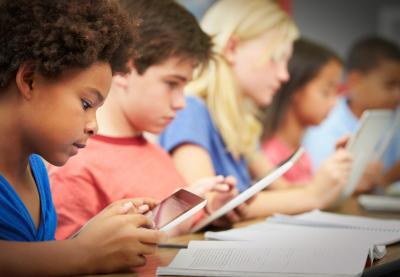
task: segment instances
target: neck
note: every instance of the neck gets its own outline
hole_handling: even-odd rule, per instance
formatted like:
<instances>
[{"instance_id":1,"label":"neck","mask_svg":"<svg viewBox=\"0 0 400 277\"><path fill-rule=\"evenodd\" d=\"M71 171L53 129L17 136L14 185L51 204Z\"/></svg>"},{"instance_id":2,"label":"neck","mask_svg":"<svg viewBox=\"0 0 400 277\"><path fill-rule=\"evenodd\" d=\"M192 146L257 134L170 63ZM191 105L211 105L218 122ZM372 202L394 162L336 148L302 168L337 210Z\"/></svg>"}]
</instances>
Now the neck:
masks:
<instances>
[{"instance_id":1,"label":"neck","mask_svg":"<svg viewBox=\"0 0 400 277\"><path fill-rule=\"evenodd\" d=\"M118 89L112 88L109 93L108 97L103 106L99 109L97 113L97 117L99 129L98 133L101 135L115 137L131 137L138 136L142 134L142 132L138 130L135 130L127 119L118 101L117 93L124 93Z\"/></svg>"},{"instance_id":2,"label":"neck","mask_svg":"<svg viewBox=\"0 0 400 277\"><path fill-rule=\"evenodd\" d=\"M23 142L23 130L19 127L15 126L23 126L16 115L20 115L18 108L18 100L16 96L17 93L1 91L2 95L0 98L0 122L0 175L3 175L11 184L25 178L29 172L28 158L32 151L29 151L28 144Z\"/></svg>"},{"instance_id":3,"label":"neck","mask_svg":"<svg viewBox=\"0 0 400 277\"><path fill-rule=\"evenodd\" d=\"M348 105L350 109L354 116L358 118L358 119L361 118L362 113L366 110L365 109L359 105L358 105L356 101L354 101L350 98L348 102Z\"/></svg>"},{"instance_id":4,"label":"neck","mask_svg":"<svg viewBox=\"0 0 400 277\"><path fill-rule=\"evenodd\" d=\"M276 136L280 139L287 145L291 148L294 149L298 148L301 144L301 143L304 133L306 127L301 123L297 116L289 109L285 116L281 125L277 131Z\"/></svg>"}]
</instances>

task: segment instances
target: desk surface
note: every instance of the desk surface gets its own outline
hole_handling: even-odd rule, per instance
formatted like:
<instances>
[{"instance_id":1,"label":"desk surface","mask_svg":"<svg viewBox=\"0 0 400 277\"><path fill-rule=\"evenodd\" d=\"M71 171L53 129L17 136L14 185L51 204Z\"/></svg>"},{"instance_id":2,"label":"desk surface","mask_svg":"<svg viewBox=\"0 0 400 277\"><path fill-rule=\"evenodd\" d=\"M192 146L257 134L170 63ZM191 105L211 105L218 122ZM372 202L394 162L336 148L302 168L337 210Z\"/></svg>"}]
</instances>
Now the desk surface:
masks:
<instances>
[{"instance_id":1,"label":"desk surface","mask_svg":"<svg viewBox=\"0 0 400 277\"><path fill-rule=\"evenodd\" d=\"M146 277L155 276L155 273L158 266L166 266L170 263L180 249L158 249L156 254L147 257L147 265L136 270L137 271L132 273L116 274L102 275L100 276L114 277ZM388 219L390 218L395 219L399 219L400 215L395 213L374 213L365 211L360 208L355 197L350 199L339 208L332 210L334 212L345 214L349 214ZM382 259L376 262L371 266L376 266L385 264L400 258L400 243L395 244L387 247L387 255ZM203 233L199 233L195 234L191 234L172 238L167 242L174 243L187 243L191 240L200 240L204 239ZM250 224L259 220L254 220L238 224L238 227ZM98 276L100 275L89 275L92 276Z\"/></svg>"}]
</instances>

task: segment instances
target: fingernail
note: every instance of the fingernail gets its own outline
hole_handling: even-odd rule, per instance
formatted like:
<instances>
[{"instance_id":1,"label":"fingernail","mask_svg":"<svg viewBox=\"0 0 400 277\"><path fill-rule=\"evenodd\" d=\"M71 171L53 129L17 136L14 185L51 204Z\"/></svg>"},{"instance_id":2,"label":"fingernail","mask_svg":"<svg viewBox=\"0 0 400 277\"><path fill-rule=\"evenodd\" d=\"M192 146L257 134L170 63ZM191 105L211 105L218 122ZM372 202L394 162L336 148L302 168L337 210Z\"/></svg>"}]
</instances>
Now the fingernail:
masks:
<instances>
[{"instance_id":1,"label":"fingernail","mask_svg":"<svg viewBox=\"0 0 400 277\"><path fill-rule=\"evenodd\" d=\"M149 210L149 206L146 204L142 205L138 207L138 212L143 214L144 213L148 211Z\"/></svg>"},{"instance_id":2,"label":"fingernail","mask_svg":"<svg viewBox=\"0 0 400 277\"><path fill-rule=\"evenodd\" d=\"M121 211L122 213L126 213L134 207L132 206L134 206L132 202L128 202L124 203L121 207Z\"/></svg>"}]
</instances>

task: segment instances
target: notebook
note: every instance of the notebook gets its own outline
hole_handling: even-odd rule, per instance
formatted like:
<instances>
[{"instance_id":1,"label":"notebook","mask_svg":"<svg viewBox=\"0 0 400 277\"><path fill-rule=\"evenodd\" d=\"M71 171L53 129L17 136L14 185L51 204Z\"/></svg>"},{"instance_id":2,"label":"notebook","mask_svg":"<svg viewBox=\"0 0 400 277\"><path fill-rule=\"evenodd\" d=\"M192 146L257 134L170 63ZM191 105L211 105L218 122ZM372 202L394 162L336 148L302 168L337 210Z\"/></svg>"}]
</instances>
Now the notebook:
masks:
<instances>
[{"instance_id":1,"label":"notebook","mask_svg":"<svg viewBox=\"0 0 400 277\"><path fill-rule=\"evenodd\" d=\"M249 199L257 193L264 189L290 169L293 165L299 158L304 152L304 148L301 147L291 155L288 159L283 162L275 169L270 173L262 179L245 190L229 201L224 205L216 211L209 216L205 218L196 225L192 230L193 233L203 228L218 218L224 215Z\"/></svg>"},{"instance_id":2,"label":"notebook","mask_svg":"<svg viewBox=\"0 0 400 277\"><path fill-rule=\"evenodd\" d=\"M358 198L358 202L362 208L369 211L373 211L394 212L400 212L400 197L391 196L385 195L370 195L364 194L366 195L360 195Z\"/></svg>"},{"instance_id":3,"label":"notebook","mask_svg":"<svg viewBox=\"0 0 400 277\"><path fill-rule=\"evenodd\" d=\"M258 242L226 242L204 241L191 241L186 249L180 250L172 262L166 267L158 267L157 275L205 276L358 276L362 274L369 250L361 245L350 245L347 247L326 248L318 246L305 248L299 247L292 247L270 246L266 244Z\"/></svg>"},{"instance_id":4,"label":"notebook","mask_svg":"<svg viewBox=\"0 0 400 277\"><path fill-rule=\"evenodd\" d=\"M378 219L360 216L338 214L336 213L326 212L318 210L313 210L313 211L294 216L279 214L275 214L274 216L267 218L267 222L271 222L318 227L326 227L348 229L363 230L371 232L384 232L388 234L392 234L400 240L400 220L386 219ZM389 240L383 243L387 244L395 242Z\"/></svg>"},{"instance_id":5,"label":"notebook","mask_svg":"<svg viewBox=\"0 0 400 277\"><path fill-rule=\"evenodd\" d=\"M390 130L392 124L395 119L395 113L390 110L368 110L363 113L356 131L351 137L346 147L349 152L353 154L353 160L352 169L349 180L338 199L332 206L336 206L340 204L350 196L351 196L354 191L368 164L378 157L383 150L382 149L386 147L388 138L384 135Z\"/></svg>"},{"instance_id":6,"label":"notebook","mask_svg":"<svg viewBox=\"0 0 400 277\"><path fill-rule=\"evenodd\" d=\"M386 248L383 244L388 241L395 241L400 239L399 237L393 234L389 235L385 232L377 232L371 235L371 232L363 230L347 229L323 227L318 227L299 225L295 225L266 222L261 222L249 226L216 232L205 232L205 239L215 240L236 241L255 241L265 243L270 246L293 247L300 247L304 248L317 246L323 246L324 248L345 247L354 243L368 247L371 260L380 259L384 257L386 253Z\"/></svg>"}]
</instances>

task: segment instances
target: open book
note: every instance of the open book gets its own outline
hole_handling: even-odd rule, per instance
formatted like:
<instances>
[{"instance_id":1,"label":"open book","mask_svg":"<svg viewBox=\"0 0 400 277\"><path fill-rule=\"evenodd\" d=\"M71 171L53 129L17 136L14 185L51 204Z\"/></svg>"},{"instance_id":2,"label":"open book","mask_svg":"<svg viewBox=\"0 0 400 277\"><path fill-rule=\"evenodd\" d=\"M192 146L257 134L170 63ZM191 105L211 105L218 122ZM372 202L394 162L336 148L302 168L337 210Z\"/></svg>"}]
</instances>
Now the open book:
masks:
<instances>
[{"instance_id":1,"label":"open book","mask_svg":"<svg viewBox=\"0 0 400 277\"><path fill-rule=\"evenodd\" d=\"M180 251L168 267L158 267L157 275L209 276L358 276L362 273L367 257L368 249L360 245L352 244L345 247L324 248L320 246L310 247L293 247L271 246L267 244L258 242L225 242L203 241L193 241L189 243L188 248Z\"/></svg>"},{"instance_id":2,"label":"open book","mask_svg":"<svg viewBox=\"0 0 400 277\"><path fill-rule=\"evenodd\" d=\"M369 248L369 255L372 260L384 258L386 251L385 242L393 242L400 239L399 235L385 233L381 231L373 233L363 230L334 228L299 225L295 225L269 222L265 221L251 225L245 227L216 232L206 232L204 238L214 240L239 241L250 241L264 243L270 246L311 248L317 246L327 248L341 247L346 248L353 243L359 244Z\"/></svg>"},{"instance_id":3,"label":"open book","mask_svg":"<svg viewBox=\"0 0 400 277\"><path fill-rule=\"evenodd\" d=\"M304 149L301 147L296 151L287 159L284 161L274 170L262 179L245 190L229 201L224 205L216 211L209 216L205 218L196 225L194 227L192 230L193 233L201 229L211 223L211 222L224 215L235 208L249 199L257 193L264 189L289 170L304 152Z\"/></svg>"},{"instance_id":4,"label":"open book","mask_svg":"<svg viewBox=\"0 0 400 277\"><path fill-rule=\"evenodd\" d=\"M348 183L344 188L340 197L333 206L336 206L340 204L350 196L352 195L368 164L373 161L384 152L392 136L385 135L390 131L393 123L396 118L396 114L390 110L368 110L363 113L356 131L351 137L346 147L349 152L353 154L353 162L351 174Z\"/></svg>"}]
</instances>

